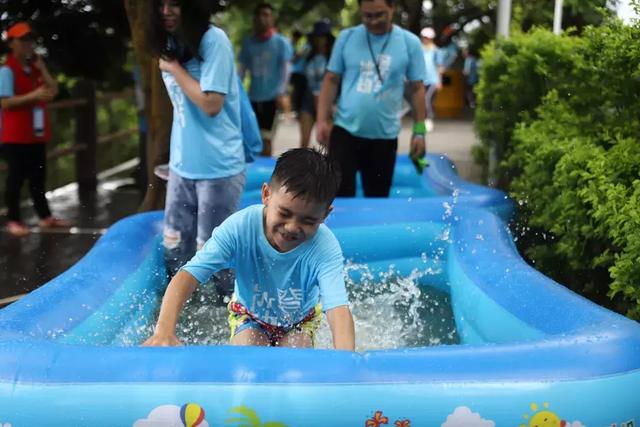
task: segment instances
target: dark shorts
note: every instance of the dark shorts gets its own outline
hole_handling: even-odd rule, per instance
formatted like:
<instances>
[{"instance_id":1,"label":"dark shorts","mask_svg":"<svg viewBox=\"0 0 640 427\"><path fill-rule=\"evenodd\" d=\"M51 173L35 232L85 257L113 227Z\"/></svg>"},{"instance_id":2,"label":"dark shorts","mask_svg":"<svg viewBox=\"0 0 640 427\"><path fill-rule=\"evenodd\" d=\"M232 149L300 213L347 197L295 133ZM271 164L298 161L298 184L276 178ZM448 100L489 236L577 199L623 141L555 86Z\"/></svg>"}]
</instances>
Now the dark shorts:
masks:
<instances>
[{"instance_id":1,"label":"dark shorts","mask_svg":"<svg viewBox=\"0 0 640 427\"><path fill-rule=\"evenodd\" d=\"M290 82L292 86L292 93L291 98L293 111L300 112L303 100L303 97L306 91L307 85L307 81L306 76L302 73L292 73L291 75Z\"/></svg>"},{"instance_id":2,"label":"dark shorts","mask_svg":"<svg viewBox=\"0 0 640 427\"><path fill-rule=\"evenodd\" d=\"M260 129L269 131L272 129L275 117L276 111L276 100L269 100L271 101L255 102L251 102L252 107L256 115L259 126Z\"/></svg>"},{"instance_id":3,"label":"dark shorts","mask_svg":"<svg viewBox=\"0 0 640 427\"><path fill-rule=\"evenodd\" d=\"M305 112L311 115L315 120L316 113L315 102L315 98L311 90L307 88L304 92L301 103L300 112Z\"/></svg>"},{"instance_id":4,"label":"dark shorts","mask_svg":"<svg viewBox=\"0 0 640 427\"><path fill-rule=\"evenodd\" d=\"M356 193L356 173L360 171L365 197L388 197L391 187L397 152L397 139L370 139L357 137L338 126L334 126L330 136L329 157L339 164L342 176L341 183L337 196L346 197L354 197Z\"/></svg>"}]
</instances>

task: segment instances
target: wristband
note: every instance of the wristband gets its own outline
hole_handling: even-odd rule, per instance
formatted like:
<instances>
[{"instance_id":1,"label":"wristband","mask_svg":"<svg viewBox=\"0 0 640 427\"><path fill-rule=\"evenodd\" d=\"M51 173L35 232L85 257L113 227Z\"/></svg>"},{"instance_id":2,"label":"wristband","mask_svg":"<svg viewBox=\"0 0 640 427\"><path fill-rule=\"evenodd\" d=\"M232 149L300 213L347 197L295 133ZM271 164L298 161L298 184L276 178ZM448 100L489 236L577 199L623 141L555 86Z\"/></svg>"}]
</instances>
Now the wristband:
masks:
<instances>
[{"instance_id":1,"label":"wristband","mask_svg":"<svg viewBox=\"0 0 640 427\"><path fill-rule=\"evenodd\" d=\"M424 122L425 121L419 121L414 124L413 130L413 134L418 135L425 135L426 133L426 126Z\"/></svg>"}]
</instances>

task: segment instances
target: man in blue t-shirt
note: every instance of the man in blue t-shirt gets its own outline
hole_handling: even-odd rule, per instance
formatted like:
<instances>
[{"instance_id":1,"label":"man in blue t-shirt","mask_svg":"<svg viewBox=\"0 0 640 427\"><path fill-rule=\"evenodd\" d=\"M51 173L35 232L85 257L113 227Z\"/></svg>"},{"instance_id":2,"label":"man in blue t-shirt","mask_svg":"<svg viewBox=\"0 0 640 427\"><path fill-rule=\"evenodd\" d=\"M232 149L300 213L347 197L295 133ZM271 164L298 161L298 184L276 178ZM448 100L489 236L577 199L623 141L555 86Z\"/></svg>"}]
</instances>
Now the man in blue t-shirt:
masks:
<instances>
[{"instance_id":1,"label":"man in blue t-shirt","mask_svg":"<svg viewBox=\"0 0 640 427\"><path fill-rule=\"evenodd\" d=\"M359 0L360 12L363 24L341 32L334 46L321 89L317 114L316 132L318 141L329 148L329 156L341 164L342 182L338 196L354 197L356 191L355 184L357 171L361 173L365 197L388 197L395 163L404 89L406 82L415 122L409 154L416 161L424 156L426 150L425 139L425 117L424 90L425 68L420 40L416 36L393 24L394 0ZM330 112L338 91L340 87L335 123L332 127Z\"/></svg>"},{"instance_id":2,"label":"man in blue t-shirt","mask_svg":"<svg viewBox=\"0 0 640 427\"><path fill-rule=\"evenodd\" d=\"M277 108L277 103L287 91L290 69L290 62L293 56L293 48L288 39L277 32L274 27L273 8L269 3L260 3L254 10L254 35L243 40L239 58L240 65L239 70L241 78L244 79L245 73L249 72L251 79L249 94L261 130L263 142L263 155L271 156L271 148L272 130Z\"/></svg>"},{"instance_id":3,"label":"man in blue t-shirt","mask_svg":"<svg viewBox=\"0 0 640 427\"><path fill-rule=\"evenodd\" d=\"M355 337L353 319L349 308L343 273L343 257L339 243L333 234L323 223L332 209L332 203L339 185L339 173L325 155L310 149L294 149L286 152L278 159L269 183L262 184L262 204L248 207L231 216L215 229L210 239L168 284L154 334L143 345L156 346L180 345L175 332L178 316L184 304L199 284L206 283L213 273L226 268L235 268L236 276L234 295L228 306L232 345L250 345L298 347L313 347L313 337L319 325L321 310L326 313L336 349L354 351Z\"/></svg>"}]
</instances>

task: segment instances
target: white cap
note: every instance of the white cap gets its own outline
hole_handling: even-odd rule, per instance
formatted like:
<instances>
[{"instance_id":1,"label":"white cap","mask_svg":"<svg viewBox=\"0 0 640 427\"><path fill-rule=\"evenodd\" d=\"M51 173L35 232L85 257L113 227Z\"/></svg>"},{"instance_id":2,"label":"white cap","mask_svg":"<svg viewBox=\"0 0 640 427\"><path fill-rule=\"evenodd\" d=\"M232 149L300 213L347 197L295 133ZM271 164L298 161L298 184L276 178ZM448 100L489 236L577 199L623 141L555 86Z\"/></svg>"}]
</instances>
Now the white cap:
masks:
<instances>
[{"instance_id":1,"label":"white cap","mask_svg":"<svg viewBox=\"0 0 640 427\"><path fill-rule=\"evenodd\" d=\"M422 37L430 39L435 39L436 37L436 33L434 29L430 27L426 27L421 30L420 35Z\"/></svg>"}]
</instances>

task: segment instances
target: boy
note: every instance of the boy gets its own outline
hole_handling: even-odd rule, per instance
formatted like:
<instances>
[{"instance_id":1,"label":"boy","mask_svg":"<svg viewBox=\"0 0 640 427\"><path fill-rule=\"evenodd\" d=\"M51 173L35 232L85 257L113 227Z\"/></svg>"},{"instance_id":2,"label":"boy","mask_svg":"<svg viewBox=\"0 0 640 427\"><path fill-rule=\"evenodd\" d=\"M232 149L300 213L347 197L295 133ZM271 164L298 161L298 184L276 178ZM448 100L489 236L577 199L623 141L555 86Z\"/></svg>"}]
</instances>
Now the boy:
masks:
<instances>
[{"instance_id":1,"label":"boy","mask_svg":"<svg viewBox=\"0 0 640 427\"><path fill-rule=\"evenodd\" d=\"M183 305L199 284L207 281L212 274L224 268L235 268L236 280L234 296L229 304L229 319L232 345L247 345L299 347L313 347L313 338L320 321L320 302L327 316L336 349L353 351L355 347L353 318L349 309L343 274L343 257L338 241L323 223L330 212L339 184L339 174L326 156L312 149L294 149L286 152L278 159L269 183L262 186L262 205L254 205L235 213L216 228L207 242L170 282L164 297L154 335L144 342L144 346L160 346L181 345L175 334L178 315Z\"/></svg>"}]
</instances>

